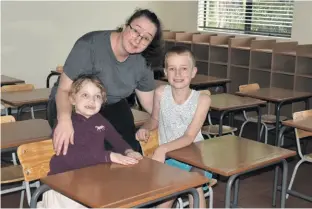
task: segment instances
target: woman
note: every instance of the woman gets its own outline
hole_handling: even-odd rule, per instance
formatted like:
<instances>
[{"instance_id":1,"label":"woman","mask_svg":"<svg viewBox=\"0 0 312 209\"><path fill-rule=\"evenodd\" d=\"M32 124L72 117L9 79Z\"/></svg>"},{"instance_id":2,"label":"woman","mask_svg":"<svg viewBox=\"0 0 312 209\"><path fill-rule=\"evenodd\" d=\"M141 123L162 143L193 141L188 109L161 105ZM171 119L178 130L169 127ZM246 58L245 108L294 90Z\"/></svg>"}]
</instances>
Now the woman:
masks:
<instances>
[{"instance_id":1,"label":"woman","mask_svg":"<svg viewBox=\"0 0 312 209\"><path fill-rule=\"evenodd\" d=\"M127 142L131 145L134 150L139 150L139 145L135 138L135 127L132 113L126 99L134 91L144 109L150 114L152 110L154 89L154 80L153 73L150 68L155 65L159 64L159 60L162 56L162 33L161 24L157 16L151 11L145 9L143 10L138 10L127 20L125 25L116 31L97 31L86 34L77 40L66 61L64 67L64 71L52 89L48 106L48 116L51 127L55 125L54 123L57 117L57 124L53 136L54 146L57 156L62 151L66 154L69 143L74 143L73 132L73 128L71 118L72 107L69 101L68 95L73 81L79 74L89 71L96 73L103 83L107 91L107 104L101 109L100 113L111 123Z\"/></svg>"}]
</instances>

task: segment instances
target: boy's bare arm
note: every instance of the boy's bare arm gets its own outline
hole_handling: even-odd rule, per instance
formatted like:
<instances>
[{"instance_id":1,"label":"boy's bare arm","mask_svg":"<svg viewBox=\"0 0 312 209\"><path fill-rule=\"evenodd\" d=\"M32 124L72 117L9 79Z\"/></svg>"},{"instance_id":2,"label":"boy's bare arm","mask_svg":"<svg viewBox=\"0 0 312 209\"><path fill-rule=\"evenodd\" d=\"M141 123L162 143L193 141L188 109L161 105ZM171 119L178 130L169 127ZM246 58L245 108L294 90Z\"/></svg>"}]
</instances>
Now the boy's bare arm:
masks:
<instances>
[{"instance_id":1,"label":"boy's bare arm","mask_svg":"<svg viewBox=\"0 0 312 209\"><path fill-rule=\"evenodd\" d=\"M201 93L199 100L195 114L193 119L191 123L188 127L183 136L179 138L168 143L164 144L159 147L161 149L166 153L171 151L185 147L189 145L194 141L204 122L207 116L208 111L210 107L211 101L210 97L208 95L202 94Z\"/></svg>"}]
</instances>

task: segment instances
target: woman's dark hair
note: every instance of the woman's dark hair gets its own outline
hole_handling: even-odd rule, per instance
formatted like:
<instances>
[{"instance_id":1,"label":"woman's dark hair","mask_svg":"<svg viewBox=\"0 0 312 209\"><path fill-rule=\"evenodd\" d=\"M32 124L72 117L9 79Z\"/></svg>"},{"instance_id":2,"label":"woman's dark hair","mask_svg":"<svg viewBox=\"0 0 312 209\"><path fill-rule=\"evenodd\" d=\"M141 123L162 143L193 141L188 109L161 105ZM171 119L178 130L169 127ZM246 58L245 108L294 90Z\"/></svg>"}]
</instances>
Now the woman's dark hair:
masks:
<instances>
[{"instance_id":1,"label":"woman's dark hair","mask_svg":"<svg viewBox=\"0 0 312 209\"><path fill-rule=\"evenodd\" d=\"M137 9L134 13L126 22L127 26L131 24L133 20L138 19L136 18L144 17L148 19L156 26L157 30L155 35L152 41L146 49L142 52L142 56L146 59L147 66L153 67L157 67L162 66L162 64L164 53L164 46L162 36L162 27L160 21L155 13L147 9ZM122 31L122 27L120 27L116 29L118 30L116 31L121 32Z\"/></svg>"}]
</instances>

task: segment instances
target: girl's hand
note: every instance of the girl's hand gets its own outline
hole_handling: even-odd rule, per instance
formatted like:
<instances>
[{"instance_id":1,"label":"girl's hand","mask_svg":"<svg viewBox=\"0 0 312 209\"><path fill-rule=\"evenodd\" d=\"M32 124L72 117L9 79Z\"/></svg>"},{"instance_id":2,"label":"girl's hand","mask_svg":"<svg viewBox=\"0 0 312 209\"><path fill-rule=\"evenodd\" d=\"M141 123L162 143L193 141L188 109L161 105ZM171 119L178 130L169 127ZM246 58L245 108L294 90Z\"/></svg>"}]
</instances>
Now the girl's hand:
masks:
<instances>
[{"instance_id":1,"label":"girl's hand","mask_svg":"<svg viewBox=\"0 0 312 209\"><path fill-rule=\"evenodd\" d=\"M139 160L143 159L143 156L138 152L133 151L135 150L129 150L131 149L125 151L125 153L126 156L133 158L137 160Z\"/></svg>"},{"instance_id":2,"label":"girl's hand","mask_svg":"<svg viewBox=\"0 0 312 209\"><path fill-rule=\"evenodd\" d=\"M118 164L126 165L130 165L137 164L138 162L138 160L131 157L125 156L118 153L111 152L110 157L111 161Z\"/></svg>"},{"instance_id":3,"label":"girl's hand","mask_svg":"<svg viewBox=\"0 0 312 209\"><path fill-rule=\"evenodd\" d=\"M150 136L150 134L149 130L142 128L141 128L137 131L136 135L136 139L139 141L142 141L147 142Z\"/></svg>"}]
</instances>

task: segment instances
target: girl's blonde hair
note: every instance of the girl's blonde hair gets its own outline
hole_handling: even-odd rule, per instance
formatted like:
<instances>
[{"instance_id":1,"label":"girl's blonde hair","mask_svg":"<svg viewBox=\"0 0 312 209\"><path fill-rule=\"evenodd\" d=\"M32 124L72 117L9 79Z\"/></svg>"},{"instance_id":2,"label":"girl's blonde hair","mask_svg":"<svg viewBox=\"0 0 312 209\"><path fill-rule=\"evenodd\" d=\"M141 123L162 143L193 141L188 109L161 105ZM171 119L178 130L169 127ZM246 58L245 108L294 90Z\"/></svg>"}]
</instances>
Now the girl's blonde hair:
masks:
<instances>
[{"instance_id":1,"label":"girl's blonde hair","mask_svg":"<svg viewBox=\"0 0 312 209\"><path fill-rule=\"evenodd\" d=\"M96 75L92 74L81 74L75 79L73 81L69 94L69 96L72 96L78 93L83 86L83 83L86 81L93 83L94 85L100 89L103 100L103 103L107 102L106 101L106 90L102 82Z\"/></svg>"}]
</instances>

